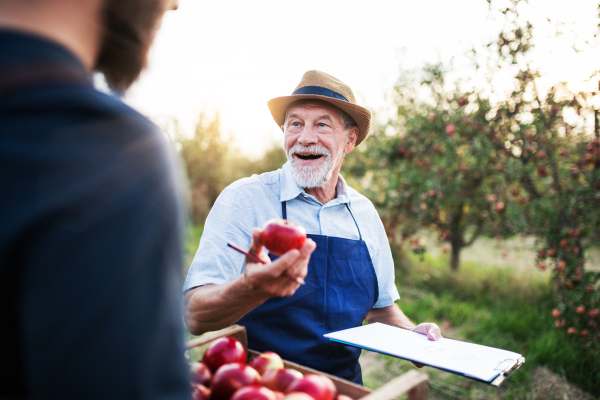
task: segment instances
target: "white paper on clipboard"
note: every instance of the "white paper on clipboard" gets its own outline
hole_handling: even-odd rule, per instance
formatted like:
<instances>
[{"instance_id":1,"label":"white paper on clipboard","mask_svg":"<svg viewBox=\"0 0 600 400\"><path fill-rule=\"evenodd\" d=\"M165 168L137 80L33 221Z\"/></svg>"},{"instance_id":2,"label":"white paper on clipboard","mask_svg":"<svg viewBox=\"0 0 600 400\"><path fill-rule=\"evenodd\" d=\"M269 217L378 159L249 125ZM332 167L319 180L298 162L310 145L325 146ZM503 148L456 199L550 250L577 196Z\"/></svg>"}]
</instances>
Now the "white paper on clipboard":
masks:
<instances>
[{"instance_id":1,"label":"white paper on clipboard","mask_svg":"<svg viewBox=\"0 0 600 400\"><path fill-rule=\"evenodd\" d=\"M379 323L374 323L354 328L330 333L323 335L331 340L402 358L460 374L480 380L490 382L511 365L513 365L521 358L521 354L486 346L444 338L432 341L424 335L399 328Z\"/></svg>"}]
</instances>

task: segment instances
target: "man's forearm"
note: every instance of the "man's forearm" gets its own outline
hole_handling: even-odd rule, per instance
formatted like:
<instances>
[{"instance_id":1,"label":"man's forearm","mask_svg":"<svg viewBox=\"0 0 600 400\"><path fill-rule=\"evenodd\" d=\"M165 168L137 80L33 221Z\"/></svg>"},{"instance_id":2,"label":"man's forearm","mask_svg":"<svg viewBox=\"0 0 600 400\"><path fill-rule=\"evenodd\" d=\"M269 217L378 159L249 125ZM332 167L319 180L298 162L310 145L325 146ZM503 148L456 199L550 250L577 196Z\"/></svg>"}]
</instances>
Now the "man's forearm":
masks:
<instances>
[{"instance_id":1,"label":"man's forearm","mask_svg":"<svg viewBox=\"0 0 600 400\"><path fill-rule=\"evenodd\" d=\"M199 335L205 332L224 328L236 322L249 312L261 304L269 298L267 297L258 297L256 293L252 293L248 290L248 286L245 281L245 275L243 274L231 281L221 285L207 285L196 288L185 295L185 320L190 332L195 335Z\"/></svg>"},{"instance_id":2,"label":"man's forearm","mask_svg":"<svg viewBox=\"0 0 600 400\"><path fill-rule=\"evenodd\" d=\"M370 311L367 315L365 319L367 323L371 323L378 322L393 326L394 326L409 330L413 330L415 328L415 324L404 314L396 304L387 307L379 308L375 308Z\"/></svg>"}]
</instances>

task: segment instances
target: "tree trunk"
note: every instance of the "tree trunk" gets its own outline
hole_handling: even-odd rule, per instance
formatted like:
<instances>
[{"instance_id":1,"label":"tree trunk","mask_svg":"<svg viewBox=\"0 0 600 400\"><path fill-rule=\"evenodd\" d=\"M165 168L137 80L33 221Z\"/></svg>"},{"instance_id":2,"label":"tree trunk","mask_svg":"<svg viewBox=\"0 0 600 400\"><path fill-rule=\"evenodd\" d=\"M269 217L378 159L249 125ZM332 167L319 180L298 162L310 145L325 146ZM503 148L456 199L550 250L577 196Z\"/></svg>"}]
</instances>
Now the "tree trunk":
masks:
<instances>
[{"instance_id":1,"label":"tree trunk","mask_svg":"<svg viewBox=\"0 0 600 400\"><path fill-rule=\"evenodd\" d=\"M456 240L452 240L451 243L451 267L452 271L456 271L459 269L460 263L460 252L462 248L460 242Z\"/></svg>"}]
</instances>

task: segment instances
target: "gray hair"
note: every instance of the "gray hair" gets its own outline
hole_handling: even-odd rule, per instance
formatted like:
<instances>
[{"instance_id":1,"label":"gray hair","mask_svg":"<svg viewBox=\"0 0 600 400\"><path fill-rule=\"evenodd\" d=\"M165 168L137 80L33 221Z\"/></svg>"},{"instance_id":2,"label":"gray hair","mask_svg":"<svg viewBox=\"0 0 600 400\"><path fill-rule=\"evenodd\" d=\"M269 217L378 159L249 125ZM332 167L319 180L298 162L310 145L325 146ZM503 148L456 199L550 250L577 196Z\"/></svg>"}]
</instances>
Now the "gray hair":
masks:
<instances>
[{"instance_id":1,"label":"gray hair","mask_svg":"<svg viewBox=\"0 0 600 400\"><path fill-rule=\"evenodd\" d=\"M288 110L293 107L308 104L321 103L325 103L330 106L334 107L338 111L338 115L343 125L344 129L347 135L349 130L353 127L357 126L353 118L346 112L340 108L330 103L321 100L309 99L303 99L295 102L289 105L286 110L285 114L284 125L287 121L288 114Z\"/></svg>"}]
</instances>

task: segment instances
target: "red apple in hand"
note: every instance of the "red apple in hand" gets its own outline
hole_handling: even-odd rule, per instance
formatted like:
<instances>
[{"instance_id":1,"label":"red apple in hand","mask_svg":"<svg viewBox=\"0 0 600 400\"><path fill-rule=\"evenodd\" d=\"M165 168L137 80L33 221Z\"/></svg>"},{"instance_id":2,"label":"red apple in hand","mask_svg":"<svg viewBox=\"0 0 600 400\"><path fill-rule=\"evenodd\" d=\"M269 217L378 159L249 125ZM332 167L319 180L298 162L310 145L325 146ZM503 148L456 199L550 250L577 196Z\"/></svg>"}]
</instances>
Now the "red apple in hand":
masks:
<instances>
[{"instance_id":1,"label":"red apple in hand","mask_svg":"<svg viewBox=\"0 0 600 400\"><path fill-rule=\"evenodd\" d=\"M193 383L198 383L205 386L209 387L212 378L212 374L209 368L205 364L198 362L191 362L189 366L190 366L190 381Z\"/></svg>"},{"instance_id":2,"label":"red apple in hand","mask_svg":"<svg viewBox=\"0 0 600 400\"><path fill-rule=\"evenodd\" d=\"M306 232L303 227L295 223L282 219L272 219L267 222L264 228L261 236L264 246L272 253L276 255L281 255L292 249L300 249L305 242L306 238Z\"/></svg>"},{"instance_id":3,"label":"red apple in hand","mask_svg":"<svg viewBox=\"0 0 600 400\"><path fill-rule=\"evenodd\" d=\"M262 378L261 384L266 387L272 390L287 393L287 388L293 383L302 379L304 375L298 371L291 369L272 369L265 372Z\"/></svg>"},{"instance_id":4,"label":"red apple in hand","mask_svg":"<svg viewBox=\"0 0 600 400\"><path fill-rule=\"evenodd\" d=\"M223 365L236 362L245 364L247 360L247 354L242 344L236 339L229 337L225 337L214 341L204 354L202 358L202 363L209 367L213 373Z\"/></svg>"},{"instance_id":5,"label":"red apple in hand","mask_svg":"<svg viewBox=\"0 0 600 400\"><path fill-rule=\"evenodd\" d=\"M337 394L337 389L331 379L321 375L312 374L306 376L302 379L291 384L288 388L288 392L304 392L311 396L315 400L334 400Z\"/></svg>"},{"instance_id":6,"label":"red apple in hand","mask_svg":"<svg viewBox=\"0 0 600 400\"><path fill-rule=\"evenodd\" d=\"M283 369L284 367L283 361L279 355L275 353L270 351L266 351L254 359L248 364L252 367L258 371L261 376L268 370L277 369Z\"/></svg>"},{"instance_id":7,"label":"red apple in hand","mask_svg":"<svg viewBox=\"0 0 600 400\"><path fill-rule=\"evenodd\" d=\"M212 391L205 386L201 384L196 383L192 383L192 399L195 400L209 400L211 392Z\"/></svg>"},{"instance_id":8,"label":"red apple in hand","mask_svg":"<svg viewBox=\"0 0 600 400\"><path fill-rule=\"evenodd\" d=\"M265 387L256 385L251 385L240 388L236 391L231 398L231 400L277 400L275 393L269 389Z\"/></svg>"},{"instance_id":9,"label":"red apple in hand","mask_svg":"<svg viewBox=\"0 0 600 400\"><path fill-rule=\"evenodd\" d=\"M242 363L232 363L221 366L215 373L211 386L211 400L229 400L234 393L239 389L245 386L259 384L260 380L260 376L256 370L249 366Z\"/></svg>"}]
</instances>

